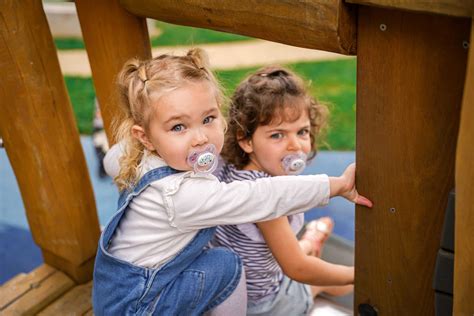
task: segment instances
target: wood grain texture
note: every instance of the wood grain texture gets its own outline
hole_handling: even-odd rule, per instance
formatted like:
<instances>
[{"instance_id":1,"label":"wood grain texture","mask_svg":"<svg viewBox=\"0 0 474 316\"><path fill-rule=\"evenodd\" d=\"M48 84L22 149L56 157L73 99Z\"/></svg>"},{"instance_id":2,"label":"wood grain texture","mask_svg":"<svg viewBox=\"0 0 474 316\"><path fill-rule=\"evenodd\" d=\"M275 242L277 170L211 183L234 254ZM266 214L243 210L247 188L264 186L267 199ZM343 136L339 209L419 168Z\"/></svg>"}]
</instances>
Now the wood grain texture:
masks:
<instances>
[{"instance_id":1,"label":"wood grain texture","mask_svg":"<svg viewBox=\"0 0 474 316\"><path fill-rule=\"evenodd\" d=\"M434 13L453 16L464 17L471 17L474 12L474 0L346 0L346 2L357 4L373 6L396 9L401 9L429 13Z\"/></svg>"},{"instance_id":2,"label":"wood grain texture","mask_svg":"<svg viewBox=\"0 0 474 316\"><path fill-rule=\"evenodd\" d=\"M474 246L473 242L474 232L474 158L473 150L474 138L474 52L473 48L474 38L474 23L471 22L471 34L470 41L471 45L469 55L462 107L460 128L457 148L456 165L456 194L455 217L455 260L454 283L454 311L453 315L474 315L474 302L473 298L474 288Z\"/></svg>"},{"instance_id":3,"label":"wood grain texture","mask_svg":"<svg viewBox=\"0 0 474 316\"><path fill-rule=\"evenodd\" d=\"M440 244L440 237L448 193L454 186L455 154L467 56L467 52L462 43L469 38L470 20L466 19L368 7L359 7L356 137L357 184L361 193L371 198L374 203L374 209L356 207L356 256L355 309L363 302L375 306L381 315L434 315L434 293L432 285L436 254Z\"/></svg>"},{"instance_id":4,"label":"wood grain texture","mask_svg":"<svg viewBox=\"0 0 474 316\"><path fill-rule=\"evenodd\" d=\"M44 264L27 274L23 273L17 275L3 284L0 288L0 311L4 310L7 306L11 304L22 296L30 290L32 284L35 284L49 277L57 271L57 270L46 264Z\"/></svg>"},{"instance_id":5,"label":"wood grain texture","mask_svg":"<svg viewBox=\"0 0 474 316\"><path fill-rule=\"evenodd\" d=\"M301 47L319 49L349 55L356 54L356 13L353 6L347 5L341 0L284 1L272 0L263 2L248 0L237 1L229 0L186 0L182 1L166 0L120 0L125 8L136 15L148 17L172 23L210 29L249 36Z\"/></svg>"},{"instance_id":6,"label":"wood grain texture","mask_svg":"<svg viewBox=\"0 0 474 316\"><path fill-rule=\"evenodd\" d=\"M114 143L110 127L113 120L122 114L117 106L116 83L116 77L126 61L133 57L141 59L151 59L151 48L145 18L135 16L126 11L116 0L97 1L93 0L76 0L76 6L83 36L91 68L94 85L109 142Z\"/></svg>"},{"instance_id":7,"label":"wood grain texture","mask_svg":"<svg viewBox=\"0 0 474 316\"><path fill-rule=\"evenodd\" d=\"M59 66L57 55L41 2L32 0L0 1L0 68L3 74L0 83L0 133L3 137L5 148L19 185L31 231L35 241L43 251L51 253L68 263L68 267L55 265L72 276L82 276L75 281L85 282L92 277L90 266L84 270L83 264L94 257L100 232L93 193L72 109Z\"/></svg>"},{"instance_id":8,"label":"wood grain texture","mask_svg":"<svg viewBox=\"0 0 474 316\"><path fill-rule=\"evenodd\" d=\"M92 281L72 288L70 290L44 309L37 315L41 316L71 315L82 315L92 309Z\"/></svg>"},{"instance_id":9,"label":"wood grain texture","mask_svg":"<svg viewBox=\"0 0 474 316\"><path fill-rule=\"evenodd\" d=\"M18 279L15 283L11 283L5 288L15 291L18 295L7 304L0 308L0 314L5 315L35 315L45 307L73 287L74 282L62 272L54 269L46 265L42 265L24 278ZM3 285L1 291L3 293Z\"/></svg>"}]
</instances>

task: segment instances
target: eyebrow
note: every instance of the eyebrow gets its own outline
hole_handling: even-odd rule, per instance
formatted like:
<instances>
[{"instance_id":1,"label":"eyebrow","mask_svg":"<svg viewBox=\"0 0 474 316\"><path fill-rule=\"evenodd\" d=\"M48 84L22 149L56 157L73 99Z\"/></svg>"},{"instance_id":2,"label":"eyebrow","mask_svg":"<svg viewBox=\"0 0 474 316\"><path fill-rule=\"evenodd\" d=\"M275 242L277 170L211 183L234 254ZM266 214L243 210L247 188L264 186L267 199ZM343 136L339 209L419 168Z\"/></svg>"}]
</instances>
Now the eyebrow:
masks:
<instances>
[{"instance_id":1,"label":"eyebrow","mask_svg":"<svg viewBox=\"0 0 474 316\"><path fill-rule=\"evenodd\" d=\"M205 116L209 114L214 112L218 112L218 108L217 107L213 107L203 112L203 116Z\"/></svg>"},{"instance_id":2,"label":"eyebrow","mask_svg":"<svg viewBox=\"0 0 474 316\"><path fill-rule=\"evenodd\" d=\"M185 114L180 114L182 115L177 115L173 116L166 120L163 124L167 124L173 121L179 121L184 119L182 118L189 118L189 115Z\"/></svg>"},{"instance_id":3,"label":"eyebrow","mask_svg":"<svg viewBox=\"0 0 474 316\"><path fill-rule=\"evenodd\" d=\"M180 115L175 115L166 120L163 124L167 124L173 121L181 121L186 118L190 118L190 116L186 114L178 114ZM204 111L202 116L206 116L211 113L216 112L218 112L218 108L216 107L214 107L205 111Z\"/></svg>"},{"instance_id":4,"label":"eyebrow","mask_svg":"<svg viewBox=\"0 0 474 316\"><path fill-rule=\"evenodd\" d=\"M277 128L275 129L271 129L266 132L267 133L282 132L288 131L286 130L288 129ZM310 128L310 125L306 125L304 126L299 128L298 130L309 128Z\"/></svg>"}]
</instances>

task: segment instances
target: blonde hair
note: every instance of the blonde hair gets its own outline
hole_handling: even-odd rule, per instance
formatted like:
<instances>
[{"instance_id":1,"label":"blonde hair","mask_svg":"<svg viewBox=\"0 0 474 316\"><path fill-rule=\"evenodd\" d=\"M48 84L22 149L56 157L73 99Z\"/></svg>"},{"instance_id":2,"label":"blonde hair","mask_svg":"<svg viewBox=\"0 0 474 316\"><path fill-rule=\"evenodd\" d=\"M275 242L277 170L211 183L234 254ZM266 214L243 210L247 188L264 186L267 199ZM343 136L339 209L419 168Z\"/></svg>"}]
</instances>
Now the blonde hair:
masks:
<instances>
[{"instance_id":1,"label":"blonde hair","mask_svg":"<svg viewBox=\"0 0 474 316\"><path fill-rule=\"evenodd\" d=\"M135 58L126 62L118 76L117 83L119 90L120 104L124 113L115 124L114 132L115 140L123 144L123 154L120 160L120 172L114 180L121 191L134 185L139 180L139 165L144 154L145 148L141 142L131 135L132 125L139 125L148 133L150 119L153 112L152 104L162 96L188 83L193 82L208 81L215 90L217 101L220 107L223 101L223 93L216 78L210 69L207 55L202 49L191 49L185 56L161 55L149 60L141 61Z\"/></svg>"}]
</instances>

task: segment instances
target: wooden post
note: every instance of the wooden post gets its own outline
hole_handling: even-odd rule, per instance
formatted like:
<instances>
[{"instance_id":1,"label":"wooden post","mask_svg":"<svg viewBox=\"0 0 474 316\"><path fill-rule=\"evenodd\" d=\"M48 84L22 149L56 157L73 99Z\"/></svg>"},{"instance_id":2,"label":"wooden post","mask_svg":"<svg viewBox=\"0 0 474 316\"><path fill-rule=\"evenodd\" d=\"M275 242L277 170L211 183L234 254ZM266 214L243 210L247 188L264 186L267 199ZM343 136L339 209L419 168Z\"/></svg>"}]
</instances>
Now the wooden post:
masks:
<instances>
[{"instance_id":1,"label":"wooden post","mask_svg":"<svg viewBox=\"0 0 474 316\"><path fill-rule=\"evenodd\" d=\"M471 30L469 59L466 80L464 87L464 94L461 115L461 119L456 158L456 194L455 217L455 260L454 283L454 306L453 315L474 315L474 302L472 299L474 292L474 245L473 247L474 225L474 156L472 148L474 141L474 24L471 20Z\"/></svg>"},{"instance_id":2,"label":"wooden post","mask_svg":"<svg viewBox=\"0 0 474 316\"><path fill-rule=\"evenodd\" d=\"M359 6L357 90L357 184L360 191L374 201L374 209L356 207L356 254L355 311L357 315L359 304L368 304L376 308L380 315L434 315L434 293L432 285L436 255L440 244L441 231L448 194L454 186L455 154L467 56L463 43L468 37L470 29L470 19L456 18ZM467 226L463 234L469 234ZM465 158L469 151L465 148Z\"/></svg>"},{"instance_id":3,"label":"wooden post","mask_svg":"<svg viewBox=\"0 0 474 316\"><path fill-rule=\"evenodd\" d=\"M110 127L113 119L121 114L117 106L116 90L116 77L120 70L128 59L135 57L142 59L151 59L151 47L145 18L134 16L121 7L117 0L105 0L101 1L89 0L76 0L76 7L91 67L94 84L108 138L110 143L114 143Z\"/></svg>"},{"instance_id":4,"label":"wooden post","mask_svg":"<svg viewBox=\"0 0 474 316\"><path fill-rule=\"evenodd\" d=\"M150 17L167 22L239 34L301 47L319 49L349 55L356 54L356 14L355 7L346 4L341 0L283 1L277 0L256 1L248 0L183 0L179 1L171 0L120 0L126 9L137 15Z\"/></svg>"},{"instance_id":5,"label":"wooden post","mask_svg":"<svg viewBox=\"0 0 474 316\"><path fill-rule=\"evenodd\" d=\"M41 1L29 0L0 2L0 68L2 72L0 83L0 130L9 159L18 181L32 235L42 251L45 262L65 272L77 282L84 282L91 279L93 262L99 235L99 227L93 193L79 137L72 110L60 69L53 41L42 6Z\"/></svg>"}]
</instances>

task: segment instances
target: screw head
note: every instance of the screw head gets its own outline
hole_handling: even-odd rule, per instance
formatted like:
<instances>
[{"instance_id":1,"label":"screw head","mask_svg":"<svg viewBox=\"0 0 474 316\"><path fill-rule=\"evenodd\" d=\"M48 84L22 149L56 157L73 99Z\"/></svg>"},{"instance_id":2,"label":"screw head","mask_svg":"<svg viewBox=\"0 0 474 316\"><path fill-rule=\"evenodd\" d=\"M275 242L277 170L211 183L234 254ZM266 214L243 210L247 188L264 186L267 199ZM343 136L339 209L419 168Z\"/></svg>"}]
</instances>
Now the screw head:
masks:
<instances>
[{"instance_id":1,"label":"screw head","mask_svg":"<svg viewBox=\"0 0 474 316\"><path fill-rule=\"evenodd\" d=\"M380 26L379 27L381 31L386 31L387 29L387 25L385 24L380 24Z\"/></svg>"}]
</instances>

